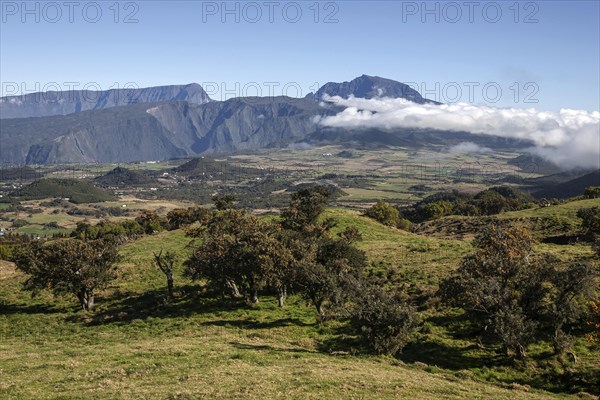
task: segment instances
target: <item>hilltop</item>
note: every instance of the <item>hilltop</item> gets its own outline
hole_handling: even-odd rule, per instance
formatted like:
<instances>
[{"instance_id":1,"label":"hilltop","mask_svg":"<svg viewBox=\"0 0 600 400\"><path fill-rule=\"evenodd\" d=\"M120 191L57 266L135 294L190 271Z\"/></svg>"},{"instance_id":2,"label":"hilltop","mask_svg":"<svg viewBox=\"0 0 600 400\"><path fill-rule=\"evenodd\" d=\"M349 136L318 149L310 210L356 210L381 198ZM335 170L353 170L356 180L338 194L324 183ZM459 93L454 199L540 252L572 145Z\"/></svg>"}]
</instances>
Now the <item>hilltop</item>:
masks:
<instances>
[{"instance_id":1,"label":"hilltop","mask_svg":"<svg viewBox=\"0 0 600 400\"><path fill-rule=\"evenodd\" d=\"M12 193L11 196L28 200L33 199L56 198L67 198L73 203L92 203L115 200L113 196L85 181L70 179L62 179L51 178L38 180Z\"/></svg>"},{"instance_id":2,"label":"hilltop","mask_svg":"<svg viewBox=\"0 0 600 400\"><path fill-rule=\"evenodd\" d=\"M149 184L156 181L146 172L133 170L122 167L117 167L106 174L96 178L94 181L98 184L104 186L133 186Z\"/></svg>"}]
</instances>

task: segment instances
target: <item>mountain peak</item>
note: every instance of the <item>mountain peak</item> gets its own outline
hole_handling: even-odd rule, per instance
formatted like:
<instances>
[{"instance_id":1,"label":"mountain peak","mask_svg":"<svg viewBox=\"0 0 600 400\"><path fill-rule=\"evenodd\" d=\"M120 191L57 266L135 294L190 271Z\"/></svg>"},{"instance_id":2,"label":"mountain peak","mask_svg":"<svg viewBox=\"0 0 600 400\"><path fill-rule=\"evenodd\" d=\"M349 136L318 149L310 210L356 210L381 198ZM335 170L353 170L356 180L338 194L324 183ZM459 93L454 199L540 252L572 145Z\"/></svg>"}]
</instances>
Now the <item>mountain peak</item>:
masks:
<instances>
[{"instance_id":1,"label":"mountain peak","mask_svg":"<svg viewBox=\"0 0 600 400\"><path fill-rule=\"evenodd\" d=\"M321 98L326 95L347 98L350 96L367 99L388 97L395 98L402 98L418 104L432 103L440 104L431 100L423 98L419 92L411 88L410 86L400 82L385 78L364 74L352 80L339 83L335 82L330 82L322 86L316 93L316 98Z\"/></svg>"}]
</instances>

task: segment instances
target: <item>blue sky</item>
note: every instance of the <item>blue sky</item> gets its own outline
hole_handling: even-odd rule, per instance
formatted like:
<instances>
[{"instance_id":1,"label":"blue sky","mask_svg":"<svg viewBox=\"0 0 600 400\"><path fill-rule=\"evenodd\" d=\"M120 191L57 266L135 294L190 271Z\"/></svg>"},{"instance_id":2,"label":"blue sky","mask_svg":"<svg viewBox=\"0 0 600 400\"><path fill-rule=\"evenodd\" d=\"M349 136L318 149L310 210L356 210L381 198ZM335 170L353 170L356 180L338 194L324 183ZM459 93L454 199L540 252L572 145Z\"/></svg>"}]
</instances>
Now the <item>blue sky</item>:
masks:
<instances>
[{"instance_id":1,"label":"blue sky","mask_svg":"<svg viewBox=\"0 0 600 400\"><path fill-rule=\"evenodd\" d=\"M450 2L354 1L242 2L160 1L119 2L76 2L71 10L62 2L29 2L25 11L21 1L3 1L0 28L0 77L3 95L57 88L67 90L71 87L95 89L122 87L129 83L138 87L195 82L208 86L210 96L219 100L237 95L272 94L303 95L329 81L350 80L362 74L377 75L409 83L426 96L444 102L461 101L499 106L552 110L571 108L592 111L600 109L600 1L472 2L471 9L464 1Z\"/></svg>"}]
</instances>

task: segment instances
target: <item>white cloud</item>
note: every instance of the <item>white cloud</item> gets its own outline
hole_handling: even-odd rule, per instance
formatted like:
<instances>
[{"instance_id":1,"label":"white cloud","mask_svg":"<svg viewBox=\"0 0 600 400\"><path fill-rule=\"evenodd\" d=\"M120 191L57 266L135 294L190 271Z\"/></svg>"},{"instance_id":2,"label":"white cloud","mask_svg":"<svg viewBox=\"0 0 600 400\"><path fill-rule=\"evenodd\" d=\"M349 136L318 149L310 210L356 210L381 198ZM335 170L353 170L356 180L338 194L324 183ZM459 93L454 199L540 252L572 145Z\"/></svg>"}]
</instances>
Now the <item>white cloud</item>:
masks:
<instances>
[{"instance_id":1,"label":"white cloud","mask_svg":"<svg viewBox=\"0 0 600 400\"><path fill-rule=\"evenodd\" d=\"M449 148L449 152L454 153L466 154L481 153L487 153L493 151L489 148L480 146L478 144L471 142L462 142L458 144Z\"/></svg>"},{"instance_id":2,"label":"white cloud","mask_svg":"<svg viewBox=\"0 0 600 400\"><path fill-rule=\"evenodd\" d=\"M318 118L316 122L325 126L348 128L376 128L380 129L411 128L422 128L452 131L462 131L479 134L526 140L532 141L533 146L530 151L566 168L579 167L600 168L600 111L589 112L582 110L562 109L558 112L547 112L534 109L498 108L461 103L443 105L421 104L412 103L404 99L386 98L379 99L343 98L336 96L323 99L346 108L336 115Z\"/></svg>"}]
</instances>

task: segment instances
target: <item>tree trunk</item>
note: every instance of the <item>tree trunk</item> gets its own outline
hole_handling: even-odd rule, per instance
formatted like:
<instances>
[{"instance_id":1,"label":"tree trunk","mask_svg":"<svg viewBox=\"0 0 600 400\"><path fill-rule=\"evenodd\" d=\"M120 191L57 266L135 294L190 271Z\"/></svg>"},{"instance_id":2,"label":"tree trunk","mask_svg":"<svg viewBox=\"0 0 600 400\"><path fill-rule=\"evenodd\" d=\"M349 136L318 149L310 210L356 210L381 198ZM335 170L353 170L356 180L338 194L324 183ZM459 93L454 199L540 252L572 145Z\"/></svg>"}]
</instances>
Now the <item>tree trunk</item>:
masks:
<instances>
[{"instance_id":1,"label":"tree trunk","mask_svg":"<svg viewBox=\"0 0 600 400\"><path fill-rule=\"evenodd\" d=\"M524 347L520 344L518 344L517 347L518 355L521 360L524 360L526 357L526 355Z\"/></svg>"},{"instance_id":2,"label":"tree trunk","mask_svg":"<svg viewBox=\"0 0 600 400\"><path fill-rule=\"evenodd\" d=\"M258 291L256 289L252 289L251 292L251 297L250 299L252 304L257 304L259 302L258 295Z\"/></svg>"},{"instance_id":3,"label":"tree trunk","mask_svg":"<svg viewBox=\"0 0 600 400\"><path fill-rule=\"evenodd\" d=\"M87 307L87 311L91 311L92 310L94 306L94 302L95 298L93 293L91 292L88 293Z\"/></svg>"},{"instance_id":4,"label":"tree trunk","mask_svg":"<svg viewBox=\"0 0 600 400\"><path fill-rule=\"evenodd\" d=\"M77 295L79 301L82 309L84 311L86 311L87 304L84 293L83 291L80 291Z\"/></svg>"},{"instance_id":5,"label":"tree trunk","mask_svg":"<svg viewBox=\"0 0 600 400\"><path fill-rule=\"evenodd\" d=\"M225 285L232 299L236 299L242 297L236 284L232 280L228 279L225 281Z\"/></svg>"},{"instance_id":6,"label":"tree trunk","mask_svg":"<svg viewBox=\"0 0 600 400\"><path fill-rule=\"evenodd\" d=\"M324 316L323 303L322 301L316 301L315 304L317 311L319 316Z\"/></svg>"},{"instance_id":7,"label":"tree trunk","mask_svg":"<svg viewBox=\"0 0 600 400\"><path fill-rule=\"evenodd\" d=\"M286 299L287 291L285 286L281 286L278 290L278 306L280 307L284 307L285 299Z\"/></svg>"},{"instance_id":8,"label":"tree trunk","mask_svg":"<svg viewBox=\"0 0 600 400\"><path fill-rule=\"evenodd\" d=\"M173 278L172 276L168 276L167 279L168 294L172 299L174 289Z\"/></svg>"},{"instance_id":9,"label":"tree trunk","mask_svg":"<svg viewBox=\"0 0 600 400\"><path fill-rule=\"evenodd\" d=\"M94 305L94 296L93 291L84 289L82 289L77 295L78 298L80 302L83 311L90 311L93 309Z\"/></svg>"},{"instance_id":10,"label":"tree trunk","mask_svg":"<svg viewBox=\"0 0 600 400\"><path fill-rule=\"evenodd\" d=\"M313 304L317 310L318 316L320 317L324 316L323 305L323 299L319 299L316 294L312 293L309 293L309 297Z\"/></svg>"}]
</instances>

